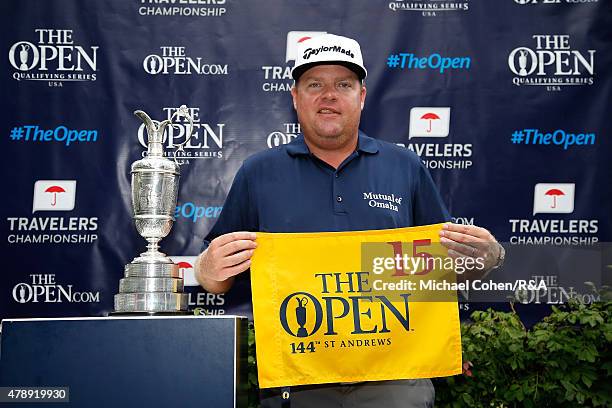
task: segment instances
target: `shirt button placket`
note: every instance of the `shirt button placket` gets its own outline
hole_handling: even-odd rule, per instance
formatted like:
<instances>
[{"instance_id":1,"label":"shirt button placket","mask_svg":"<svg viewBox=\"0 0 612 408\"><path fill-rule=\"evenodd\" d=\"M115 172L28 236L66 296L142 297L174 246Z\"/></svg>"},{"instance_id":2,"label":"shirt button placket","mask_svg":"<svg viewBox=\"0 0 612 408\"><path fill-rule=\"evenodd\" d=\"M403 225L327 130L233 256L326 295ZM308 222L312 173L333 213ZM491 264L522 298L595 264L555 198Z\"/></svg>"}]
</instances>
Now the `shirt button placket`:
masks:
<instances>
[{"instance_id":1,"label":"shirt button placket","mask_svg":"<svg viewBox=\"0 0 612 408\"><path fill-rule=\"evenodd\" d=\"M334 171L333 182L333 190L334 212L344 212L344 199L339 184L339 173Z\"/></svg>"}]
</instances>

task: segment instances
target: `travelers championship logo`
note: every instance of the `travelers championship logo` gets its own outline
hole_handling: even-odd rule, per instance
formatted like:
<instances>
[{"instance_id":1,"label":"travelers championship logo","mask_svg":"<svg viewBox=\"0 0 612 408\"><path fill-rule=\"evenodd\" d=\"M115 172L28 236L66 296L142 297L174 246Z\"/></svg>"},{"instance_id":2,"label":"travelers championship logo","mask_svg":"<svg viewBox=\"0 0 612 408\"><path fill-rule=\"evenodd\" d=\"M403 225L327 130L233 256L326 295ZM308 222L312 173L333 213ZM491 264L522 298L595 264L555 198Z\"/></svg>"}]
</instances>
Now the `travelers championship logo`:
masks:
<instances>
[{"instance_id":1,"label":"travelers championship logo","mask_svg":"<svg viewBox=\"0 0 612 408\"><path fill-rule=\"evenodd\" d=\"M268 148L271 148L290 143L293 140L298 137L301 132L301 128L299 123L284 123L281 128L283 130L277 130L270 132L266 140Z\"/></svg>"},{"instance_id":2,"label":"travelers championship logo","mask_svg":"<svg viewBox=\"0 0 612 408\"><path fill-rule=\"evenodd\" d=\"M79 291L74 289L73 285L63 285L56 283L56 274L30 274L30 281L16 284L12 291L12 296L14 301L21 304L30 303L100 303L100 291Z\"/></svg>"},{"instance_id":3,"label":"travelers championship logo","mask_svg":"<svg viewBox=\"0 0 612 408\"><path fill-rule=\"evenodd\" d=\"M522 46L511 51L508 57L508 65L511 72L515 75L512 79L513 84L517 86L545 86L548 91L558 91L567 86L577 86L590 85L594 84L595 68L595 49L577 50L572 48L569 35L559 35L537 34L532 36L534 48Z\"/></svg>"},{"instance_id":4,"label":"travelers championship logo","mask_svg":"<svg viewBox=\"0 0 612 408\"><path fill-rule=\"evenodd\" d=\"M157 54L149 54L143 61L143 67L146 72L152 75L169 75L202 75L207 76L228 75L228 64L211 63L200 57L191 57L186 54L186 47L178 46L163 46L158 48L162 51Z\"/></svg>"},{"instance_id":5,"label":"travelers championship logo","mask_svg":"<svg viewBox=\"0 0 612 408\"><path fill-rule=\"evenodd\" d=\"M422 16L431 17L435 17L439 15L443 15L449 12L468 11L469 7L469 1L437 0L395 0L388 3L388 8L394 12L404 11L409 12L416 12L421 13Z\"/></svg>"},{"instance_id":6,"label":"travelers championship logo","mask_svg":"<svg viewBox=\"0 0 612 408\"><path fill-rule=\"evenodd\" d=\"M200 17L216 17L223 16L227 11L226 4L226 0L137 0L140 5L137 12L142 16L184 16L189 17L193 16Z\"/></svg>"},{"instance_id":7,"label":"travelers championship logo","mask_svg":"<svg viewBox=\"0 0 612 408\"><path fill-rule=\"evenodd\" d=\"M264 81L261 88L265 92L275 92L290 91L293 81L291 74L292 67L297 55L297 45L302 42L319 35L326 34L326 32L314 31L290 31L287 35L285 59L286 65L262 66L264 74Z\"/></svg>"},{"instance_id":8,"label":"travelers championship logo","mask_svg":"<svg viewBox=\"0 0 612 408\"><path fill-rule=\"evenodd\" d=\"M198 159L223 158L223 134L226 123L209 123L201 122L200 115L200 108L189 108L189 113L193 120L193 132L190 140L184 145L184 151L178 152L177 160L182 164ZM180 116L174 120L175 124L166 127L163 141L165 149L164 154L166 157L173 158L176 147L185 141L190 127L189 119ZM147 136L145 123L142 123L138 130L138 140L143 147L147 147L146 140ZM167 119L170 119L178 109L174 107L166 107L162 109ZM143 158L147 151L143 151Z\"/></svg>"},{"instance_id":9,"label":"travelers championship logo","mask_svg":"<svg viewBox=\"0 0 612 408\"><path fill-rule=\"evenodd\" d=\"M467 169L473 165L472 159L472 143L467 143L463 144L457 143L444 142L450 133L450 107L414 107L410 109L409 142L407 146L401 142L397 144L413 151L420 157L427 168L432 169ZM421 143L420 139L431 139Z\"/></svg>"},{"instance_id":10,"label":"travelers championship logo","mask_svg":"<svg viewBox=\"0 0 612 408\"><path fill-rule=\"evenodd\" d=\"M35 243L49 244L78 243L92 243L97 240L98 217L78 217L46 216L37 214L29 217L7 217L9 234L7 239L10 244ZM71 211L75 208L76 196L76 180L39 180L34 185L34 189L32 209L32 214L49 211L56 212L66 212Z\"/></svg>"},{"instance_id":11,"label":"travelers championship logo","mask_svg":"<svg viewBox=\"0 0 612 408\"><path fill-rule=\"evenodd\" d=\"M51 29L39 28L34 30L33 38L29 41L25 40L14 43L9 50L9 62L15 70L12 74L13 79L20 81L44 81L48 86L62 87L65 82L80 82L95 81L97 76L97 58L98 46L85 46L76 44L73 30L65 29Z\"/></svg>"},{"instance_id":12,"label":"travelers championship logo","mask_svg":"<svg viewBox=\"0 0 612 408\"><path fill-rule=\"evenodd\" d=\"M572 183L537 183L534 188L532 219L509 219L511 234L509 242L513 244L578 245L592 245L598 243L598 219L591 219L573 218L568 215L573 214L576 194L576 185ZM547 216L543 217L539 214L558 214L563 216L558 218Z\"/></svg>"}]
</instances>

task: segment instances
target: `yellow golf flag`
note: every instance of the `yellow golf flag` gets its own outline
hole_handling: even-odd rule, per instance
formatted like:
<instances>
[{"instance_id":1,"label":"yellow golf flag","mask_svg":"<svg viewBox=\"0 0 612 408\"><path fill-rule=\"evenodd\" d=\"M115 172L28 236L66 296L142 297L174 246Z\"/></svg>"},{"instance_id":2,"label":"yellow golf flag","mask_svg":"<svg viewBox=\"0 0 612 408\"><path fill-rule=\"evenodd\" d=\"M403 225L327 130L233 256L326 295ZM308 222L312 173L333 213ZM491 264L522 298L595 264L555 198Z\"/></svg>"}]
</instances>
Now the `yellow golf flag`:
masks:
<instances>
[{"instance_id":1,"label":"yellow golf flag","mask_svg":"<svg viewBox=\"0 0 612 408\"><path fill-rule=\"evenodd\" d=\"M455 277L434 260L448 259L445 249L439 243L439 232L443 224L420 227L369 231L313 233L257 233L257 250L252 258L251 275L259 384L260 388L324 383L426 378L461 374L461 344L456 291L447 291L442 298L427 297L418 289L421 281Z\"/></svg>"}]
</instances>

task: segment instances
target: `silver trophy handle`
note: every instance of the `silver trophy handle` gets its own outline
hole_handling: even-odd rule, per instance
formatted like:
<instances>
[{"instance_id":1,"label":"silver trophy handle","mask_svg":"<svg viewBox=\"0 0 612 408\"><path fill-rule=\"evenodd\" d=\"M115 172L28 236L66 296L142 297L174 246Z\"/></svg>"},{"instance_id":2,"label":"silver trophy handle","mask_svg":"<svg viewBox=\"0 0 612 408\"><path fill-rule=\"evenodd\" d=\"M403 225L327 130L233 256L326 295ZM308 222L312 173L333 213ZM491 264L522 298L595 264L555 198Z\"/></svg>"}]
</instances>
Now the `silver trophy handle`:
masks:
<instances>
[{"instance_id":1,"label":"silver trophy handle","mask_svg":"<svg viewBox=\"0 0 612 408\"><path fill-rule=\"evenodd\" d=\"M188 143L192 136L194 124L193 123L193 118L189 115L189 111L186 105L181 105L175 113L171 116L170 121L174 121L175 117L182 116L188 119L190 125L189 129L188 134L185 141L178 145L174 153L174 160L178 165L177 156L178 151L184 151L184 146Z\"/></svg>"}]
</instances>

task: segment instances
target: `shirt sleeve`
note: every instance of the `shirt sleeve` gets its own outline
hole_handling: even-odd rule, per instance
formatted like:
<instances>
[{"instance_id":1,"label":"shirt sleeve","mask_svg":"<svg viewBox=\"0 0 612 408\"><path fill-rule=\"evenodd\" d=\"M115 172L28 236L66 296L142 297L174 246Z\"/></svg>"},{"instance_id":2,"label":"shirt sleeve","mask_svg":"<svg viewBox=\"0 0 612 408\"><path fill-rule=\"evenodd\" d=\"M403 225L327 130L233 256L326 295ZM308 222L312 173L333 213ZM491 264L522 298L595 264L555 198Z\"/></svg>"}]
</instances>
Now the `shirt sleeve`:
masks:
<instances>
[{"instance_id":1,"label":"shirt sleeve","mask_svg":"<svg viewBox=\"0 0 612 408\"><path fill-rule=\"evenodd\" d=\"M429 172L419 159L419 176L416 182L417 183L414 194L413 218L415 226L440 223L450 221L450 215Z\"/></svg>"},{"instance_id":2,"label":"shirt sleeve","mask_svg":"<svg viewBox=\"0 0 612 408\"><path fill-rule=\"evenodd\" d=\"M213 227L205 238L202 246L201 251L205 250L213 239L224 234L237 231L258 231L258 223L255 208L255 204L251 198L245 166L243 164L238 171L233 181L219 217Z\"/></svg>"}]
</instances>

